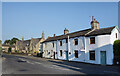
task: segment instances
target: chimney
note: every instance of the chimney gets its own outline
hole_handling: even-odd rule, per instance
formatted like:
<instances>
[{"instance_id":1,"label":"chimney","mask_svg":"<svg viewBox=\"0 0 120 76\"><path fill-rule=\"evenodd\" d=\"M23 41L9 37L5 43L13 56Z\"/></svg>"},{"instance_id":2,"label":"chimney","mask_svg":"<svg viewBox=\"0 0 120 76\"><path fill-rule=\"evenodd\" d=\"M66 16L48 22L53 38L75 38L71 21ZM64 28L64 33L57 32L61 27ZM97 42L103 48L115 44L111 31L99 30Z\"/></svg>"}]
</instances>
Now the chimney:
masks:
<instances>
[{"instance_id":1,"label":"chimney","mask_svg":"<svg viewBox=\"0 0 120 76\"><path fill-rule=\"evenodd\" d=\"M94 21L94 16L92 16L92 21Z\"/></svg>"},{"instance_id":2,"label":"chimney","mask_svg":"<svg viewBox=\"0 0 120 76\"><path fill-rule=\"evenodd\" d=\"M22 37L22 41L24 41L24 37Z\"/></svg>"},{"instance_id":3,"label":"chimney","mask_svg":"<svg viewBox=\"0 0 120 76\"><path fill-rule=\"evenodd\" d=\"M95 16L92 16L91 27L92 31L94 29L99 29L99 22L93 17Z\"/></svg>"},{"instance_id":4,"label":"chimney","mask_svg":"<svg viewBox=\"0 0 120 76\"><path fill-rule=\"evenodd\" d=\"M65 28L64 33L64 34L68 34L69 32L69 30Z\"/></svg>"},{"instance_id":5,"label":"chimney","mask_svg":"<svg viewBox=\"0 0 120 76\"><path fill-rule=\"evenodd\" d=\"M54 38L56 35L57 34L54 34Z\"/></svg>"},{"instance_id":6,"label":"chimney","mask_svg":"<svg viewBox=\"0 0 120 76\"><path fill-rule=\"evenodd\" d=\"M42 37L44 40L44 32L42 32Z\"/></svg>"}]
</instances>

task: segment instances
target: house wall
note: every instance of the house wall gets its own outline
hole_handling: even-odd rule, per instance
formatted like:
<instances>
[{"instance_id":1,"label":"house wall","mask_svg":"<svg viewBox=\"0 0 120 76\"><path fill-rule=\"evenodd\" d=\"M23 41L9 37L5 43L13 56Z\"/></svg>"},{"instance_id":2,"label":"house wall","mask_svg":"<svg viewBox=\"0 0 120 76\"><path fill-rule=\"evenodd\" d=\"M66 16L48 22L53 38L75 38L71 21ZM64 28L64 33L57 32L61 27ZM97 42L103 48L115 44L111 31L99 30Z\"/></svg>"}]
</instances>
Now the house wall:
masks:
<instances>
[{"instance_id":1,"label":"house wall","mask_svg":"<svg viewBox=\"0 0 120 76\"><path fill-rule=\"evenodd\" d=\"M112 51L111 47L112 45L110 43L110 35L98 35L100 36L95 36L95 44L90 44L90 37L86 37L85 40L86 38L85 44L86 42L85 55L85 62L97 64L101 64L100 57L100 51L106 51L106 57L107 55L106 60L106 64L112 64L112 60L111 62L113 54L111 51ZM95 50L95 60L90 60L89 53L90 50Z\"/></svg>"},{"instance_id":2,"label":"house wall","mask_svg":"<svg viewBox=\"0 0 120 76\"><path fill-rule=\"evenodd\" d=\"M6 49L3 51L8 52L8 50L9 46L2 46L2 49ZM14 53L15 51L15 47L11 47L11 52Z\"/></svg>"},{"instance_id":3,"label":"house wall","mask_svg":"<svg viewBox=\"0 0 120 76\"><path fill-rule=\"evenodd\" d=\"M65 60L66 60L66 53L65 55L66 51L68 51L66 40L67 39L62 39L64 40L58 40L57 42L58 48L57 46L58 55L58 59ZM60 56L60 50L62 50L62 56ZM60 46L60 41L62 41L62 46Z\"/></svg>"},{"instance_id":4,"label":"house wall","mask_svg":"<svg viewBox=\"0 0 120 76\"><path fill-rule=\"evenodd\" d=\"M45 39L41 39L36 45L36 48L35 46L34 51L37 51L39 54L41 49L42 51L42 47L41 42L45 41L43 40Z\"/></svg>"},{"instance_id":5,"label":"house wall","mask_svg":"<svg viewBox=\"0 0 120 76\"><path fill-rule=\"evenodd\" d=\"M82 48L86 48L85 47L84 37L77 37L73 38L70 38L70 50L71 54L69 56L69 60L72 61L79 61L84 62L85 57L84 54L85 56L85 51L81 51ZM78 58L75 58L75 52L73 51L78 50ZM74 43L74 39L78 39L78 45L75 45Z\"/></svg>"},{"instance_id":6,"label":"house wall","mask_svg":"<svg viewBox=\"0 0 120 76\"><path fill-rule=\"evenodd\" d=\"M80 37L70 38L68 43L66 43L66 39L59 40L55 41L47 42L43 43L43 57L49 58L53 58L51 57L51 53L49 54L47 53L52 51L51 50L58 52L56 56L57 56L56 59L58 56L58 59L65 60L66 60L66 51L68 51L68 55L69 61L77 61L96 64L101 64L101 57L100 52L102 51L106 51L106 64L108 65L112 65L113 63L113 56L114 58L113 49L113 45L114 41L119 39L120 37L119 38L120 34L120 31L119 33L116 27L111 33L112 34L100 35L96 36L84 37ZM89 53L90 50L95 50L95 60L90 60ZM90 44L90 37L95 37L95 44ZM75 54L74 51L77 50L78 50L78 58L75 58ZM78 45L75 45L74 43L74 39L78 39ZM55 42L54 46L57 46L53 48L52 45L53 47L52 43ZM60 56L60 50L62 50L62 56ZM116 33L118 33L118 38L116 38ZM62 41L62 46L60 46L60 41ZM69 54L70 51L71 54ZM68 47L69 45L69 49ZM84 51L83 49L84 47Z\"/></svg>"},{"instance_id":7,"label":"house wall","mask_svg":"<svg viewBox=\"0 0 120 76\"><path fill-rule=\"evenodd\" d=\"M100 55L100 51L106 51L106 64L111 65L113 64L113 56L114 58L113 49L113 44L115 40L118 40L118 38L116 38L116 33L118 33L118 31L115 27L115 29L113 29L112 33L109 35L103 35L95 36L95 44L90 44L90 37L86 37L85 39L87 40L85 40L86 46L85 50L86 48L85 55L85 62L97 64L101 64ZM90 60L89 57L89 50L95 50L95 60Z\"/></svg>"},{"instance_id":8,"label":"house wall","mask_svg":"<svg viewBox=\"0 0 120 76\"><path fill-rule=\"evenodd\" d=\"M69 39L69 43L66 43L66 39L60 40L58 40L58 59L65 60L66 60L66 51L68 51L68 55L69 57L68 56L70 62L71 61L82 61L83 63L84 59L84 56L85 52L80 50L83 48L85 48L84 37L74 37L76 38L71 38ZM77 50L78 50L78 58L75 58L75 54L74 51ZM78 45L75 45L74 43L74 39L78 39ZM62 50L62 56L60 56L60 50ZM62 41L62 46L60 46L60 41ZM68 44L70 47L70 51L68 49ZM69 53L70 52L70 55Z\"/></svg>"},{"instance_id":9,"label":"house wall","mask_svg":"<svg viewBox=\"0 0 120 76\"><path fill-rule=\"evenodd\" d=\"M113 29L111 35L111 44L113 44L115 40L116 40L120 39L120 33L117 28L117 27ZM116 36L116 32L117 34L117 39Z\"/></svg>"},{"instance_id":10,"label":"house wall","mask_svg":"<svg viewBox=\"0 0 120 76\"><path fill-rule=\"evenodd\" d=\"M43 57L48 58L53 58L53 56L54 52L58 52L56 50L56 41L50 41L52 42L47 42L43 43ZM55 55L55 58L57 58L57 55ZM53 48L53 44L54 42L54 46Z\"/></svg>"}]
</instances>

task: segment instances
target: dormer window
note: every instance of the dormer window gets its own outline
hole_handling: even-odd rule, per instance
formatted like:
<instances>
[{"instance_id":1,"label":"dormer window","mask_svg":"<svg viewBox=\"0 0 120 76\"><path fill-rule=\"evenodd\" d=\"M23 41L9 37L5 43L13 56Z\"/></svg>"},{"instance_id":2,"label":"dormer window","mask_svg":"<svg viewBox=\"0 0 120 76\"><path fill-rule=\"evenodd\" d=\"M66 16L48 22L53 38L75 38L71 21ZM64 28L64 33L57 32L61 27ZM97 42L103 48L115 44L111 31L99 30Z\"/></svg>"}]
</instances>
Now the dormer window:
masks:
<instances>
[{"instance_id":1,"label":"dormer window","mask_svg":"<svg viewBox=\"0 0 120 76\"><path fill-rule=\"evenodd\" d=\"M90 40L90 44L95 44L95 37L91 37Z\"/></svg>"},{"instance_id":2,"label":"dormer window","mask_svg":"<svg viewBox=\"0 0 120 76\"><path fill-rule=\"evenodd\" d=\"M78 39L74 39L74 44L77 45L78 45Z\"/></svg>"}]
</instances>

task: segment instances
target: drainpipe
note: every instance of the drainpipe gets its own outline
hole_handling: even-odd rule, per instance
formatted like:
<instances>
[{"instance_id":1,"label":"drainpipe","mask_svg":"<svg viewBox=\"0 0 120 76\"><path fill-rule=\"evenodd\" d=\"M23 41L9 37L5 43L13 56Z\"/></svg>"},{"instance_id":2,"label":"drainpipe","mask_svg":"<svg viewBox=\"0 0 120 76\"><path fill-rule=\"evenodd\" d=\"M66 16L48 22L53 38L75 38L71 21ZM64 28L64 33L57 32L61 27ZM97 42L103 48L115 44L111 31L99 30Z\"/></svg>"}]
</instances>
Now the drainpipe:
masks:
<instances>
[{"instance_id":1,"label":"drainpipe","mask_svg":"<svg viewBox=\"0 0 120 76\"><path fill-rule=\"evenodd\" d=\"M69 56L70 48L70 44L69 35L68 38L68 62L69 60Z\"/></svg>"},{"instance_id":2,"label":"drainpipe","mask_svg":"<svg viewBox=\"0 0 120 76\"><path fill-rule=\"evenodd\" d=\"M58 39L56 42L56 46L57 58L58 60Z\"/></svg>"},{"instance_id":3,"label":"drainpipe","mask_svg":"<svg viewBox=\"0 0 120 76\"><path fill-rule=\"evenodd\" d=\"M86 37L84 37L84 41L85 53L84 62L86 62L86 56L87 52L86 54L87 47L86 44L87 46L86 41Z\"/></svg>"}]
</instances>

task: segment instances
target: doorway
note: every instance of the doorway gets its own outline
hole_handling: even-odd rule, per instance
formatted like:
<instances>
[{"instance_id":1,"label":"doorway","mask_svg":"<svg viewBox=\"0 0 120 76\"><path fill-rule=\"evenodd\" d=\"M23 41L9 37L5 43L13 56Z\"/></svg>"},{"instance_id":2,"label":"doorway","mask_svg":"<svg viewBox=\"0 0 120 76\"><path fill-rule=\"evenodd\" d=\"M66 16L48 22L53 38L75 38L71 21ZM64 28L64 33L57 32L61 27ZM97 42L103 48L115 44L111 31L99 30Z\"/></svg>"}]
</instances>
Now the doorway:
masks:
<instances>
[{"instance_id":1,"label":"doorway","mask_svg":"<svg viewBox=\"0 0 120 76\"><path fill-rule=\"evenodd\" d=\"M100 56L101 60L101 64L105 65L106 63L106 51L101 51L100 54L101 58Z\"/></svg>"},{"instance_id":2,"label":"doorway","mask_svg":"<svg viewBox=\"0 0 120 76\"><path fill-rule=\"evenodd\" d=\"M55 51L54 53L54 60L55 58Z\"/></svg>"},{"instance_id":3,"label":"doorway","mask_svg":"<svg viewBox=\"0 0 120 76\"><path fill-rule=\"evenodd\" d=\"M68 60L68 51L66 51L66 60Z\"/></svg>"}]
</instances>

